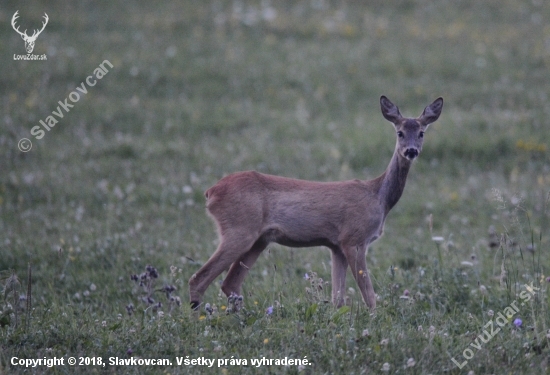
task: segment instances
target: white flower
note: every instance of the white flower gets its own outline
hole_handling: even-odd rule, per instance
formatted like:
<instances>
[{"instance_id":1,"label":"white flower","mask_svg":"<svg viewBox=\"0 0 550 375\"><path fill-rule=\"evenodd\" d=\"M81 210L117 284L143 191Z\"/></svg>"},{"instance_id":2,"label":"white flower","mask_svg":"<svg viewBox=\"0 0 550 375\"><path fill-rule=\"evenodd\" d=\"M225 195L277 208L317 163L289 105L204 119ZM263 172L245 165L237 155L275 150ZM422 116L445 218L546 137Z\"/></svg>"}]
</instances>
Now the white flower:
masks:
<instances>
[{"instance_id":1,"label":"white flower","mask_svg":"<svg viewBox=\"0 0 550 375\"><path fill-rule=\"evenodd\" d=\"M416 363L414 359L413 358L409 358L407 362L407 367L411 367L415 366Z\"/></svg>"},{"instance_id":2,"label":"white flower","mask_svg":"<svg viewBox=\"0 0 550 375\"><path fill-rule=\"evenodd\" d=\"M384 363L381 369L382 371L387 372L390 370L390 366L389 363L385 362L387 363Z\"/></svg>"}]
</instances>

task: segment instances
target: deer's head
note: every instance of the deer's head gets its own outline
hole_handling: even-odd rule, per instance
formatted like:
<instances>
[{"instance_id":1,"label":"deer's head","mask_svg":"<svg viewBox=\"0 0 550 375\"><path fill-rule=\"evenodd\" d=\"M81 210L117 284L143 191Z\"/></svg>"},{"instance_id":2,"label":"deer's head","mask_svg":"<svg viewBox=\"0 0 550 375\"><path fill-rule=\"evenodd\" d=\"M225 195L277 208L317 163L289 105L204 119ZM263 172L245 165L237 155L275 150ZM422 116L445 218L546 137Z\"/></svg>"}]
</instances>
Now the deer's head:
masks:
<instances>
[{"instance_id":1,"label":"deer's head","mask_svg":"<svg viewBox=\"0 0 550 375\"><path fill-rule=\"evenodd\" d=\"M443 100L441 97L437 99L431 104L426 107L421 115L417 118L404 118L400 113L398 107L391 102L386 96L381 96L380 101L382 114L386 119L394 124L397 136L397 146L399 155L411 161L417 157L422 149L424 133L430 124L436 121L440 116L443 106Z\"/></svg>"},{"instance_id":2,"label":"deer's head","mask_svg":"<svg viewBox=\"0 0 550 375\"><path fill-rule=\"evenodd\" d=\"M25 42L25 46L27 53L31 54L34 48L36 39L44 29L47 24L49 19L47 13L42 17L45 19L40 30L34 30L33 34L29 37L26 33L26 29L24 32L20 32L18 27L16 27L16 20L19 16L17 10L12 18L11 23L14 30L19 33L22 38Z\"/></svg>"}]
</instances>

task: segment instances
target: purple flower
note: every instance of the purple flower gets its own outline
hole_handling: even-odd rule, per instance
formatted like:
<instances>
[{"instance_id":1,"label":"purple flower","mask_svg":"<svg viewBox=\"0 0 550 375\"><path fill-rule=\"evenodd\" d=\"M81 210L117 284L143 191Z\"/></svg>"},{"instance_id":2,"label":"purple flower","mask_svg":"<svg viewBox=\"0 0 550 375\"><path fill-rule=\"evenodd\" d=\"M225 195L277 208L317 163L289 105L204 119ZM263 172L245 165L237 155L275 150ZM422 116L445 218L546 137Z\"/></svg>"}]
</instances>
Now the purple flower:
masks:
<instances>
[{"instance_id":1,"label":"purple flower","mask_svg":"<svg viewBox=\"0 0 550 375\"><path fill-rule=\"evenodd\" d=\"M516 318L513 323L517 328L518 326L518 328L522 326L522 320L520 318Z\"/></svg>"},{"instance_id":2,"label":"purple flower","mask_svg":"<svg viewBox=\"0 0 550 375\"><path fill-rule=\"evenodd\" d=\"M269 306L266 310L266 314L269 315L271 315L273 312L273 306Z\"/></svg>"},{"instance_id":3,"label":"purple flower","mask_svg":"<svg viewBox=\"0 0 550 375\"><path fill-rule=\"evenodd\" d=\"M549 275L546 279L546 282L550 283L550 277Z\"/></svg>"},{"instance_id":4,"label":"purple flower","mask_svg":"<svg viewBox=\"0 0 550 375\"><path fill-rule=\"evenodd\" d=\"M311 277L307 274L309 273L305 273L304 279L307 280L311 279L309 278Z\"/></svg>"}]
</instances>

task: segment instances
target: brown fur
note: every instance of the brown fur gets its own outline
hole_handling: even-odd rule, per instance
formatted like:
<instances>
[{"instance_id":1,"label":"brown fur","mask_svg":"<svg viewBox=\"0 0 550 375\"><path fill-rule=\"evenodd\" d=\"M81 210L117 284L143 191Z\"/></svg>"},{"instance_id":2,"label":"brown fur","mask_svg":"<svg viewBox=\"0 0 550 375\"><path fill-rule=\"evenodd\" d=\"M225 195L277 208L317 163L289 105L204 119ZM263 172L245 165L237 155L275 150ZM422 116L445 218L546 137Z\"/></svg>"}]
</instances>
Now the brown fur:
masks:
<instances>
[{"instance_id":1,"label":"brown fur","mask_svg":"<svg viewBox=\"0 0 550 375\"><path fill-rule=\"evenodd\" d=\"M217 225L220 242L218 249L189 281L191 304L197 308L206 289L217 276L229 268L228 273L222 284L222 290L228 297L233 293L240 294L242 283L248 271L269 243L273 242L292 247L326 246L332 251L332 302L340 307L344 302L346 271L349 266L367 305L373 309L376 304L376 298L366 265L366 253L369 245L382 235L384 223L388 213L401 197L411 163L421 150L423 139L421 135L429 125L438 119L444 102L440 97L426 108L418 119L403 118L397 107L384 96L380 99L383 116L394 124L398 135L394 154L386 171L380 177L367 181L355 180L339 182L315 182L268 175L253 171L239 172L226 176L205 192L207 210Z\"/></svg>"}]
</instances>

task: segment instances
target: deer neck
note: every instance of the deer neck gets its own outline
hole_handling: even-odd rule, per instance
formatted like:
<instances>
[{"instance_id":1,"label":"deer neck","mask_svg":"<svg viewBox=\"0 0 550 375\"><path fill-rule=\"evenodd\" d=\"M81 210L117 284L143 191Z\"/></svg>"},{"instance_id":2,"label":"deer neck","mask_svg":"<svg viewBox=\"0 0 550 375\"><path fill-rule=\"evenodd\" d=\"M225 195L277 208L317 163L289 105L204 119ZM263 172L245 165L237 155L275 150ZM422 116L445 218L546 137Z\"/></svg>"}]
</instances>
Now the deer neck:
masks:
<instances>
[{"instance_id":1,"label":"deer neck","mask_svg":"<svg viewBox=\"0 0 550 375\"><path fill-rule=\"evenodd\" d=\"M395 151L389 164L386 170L381 177L381 183L379 193L379 195L381 202L385 208L387 214L395 205L399 200L404 190L407 177L412 162L400 155L396 147Z\"/></svg>"}]
</instances>

